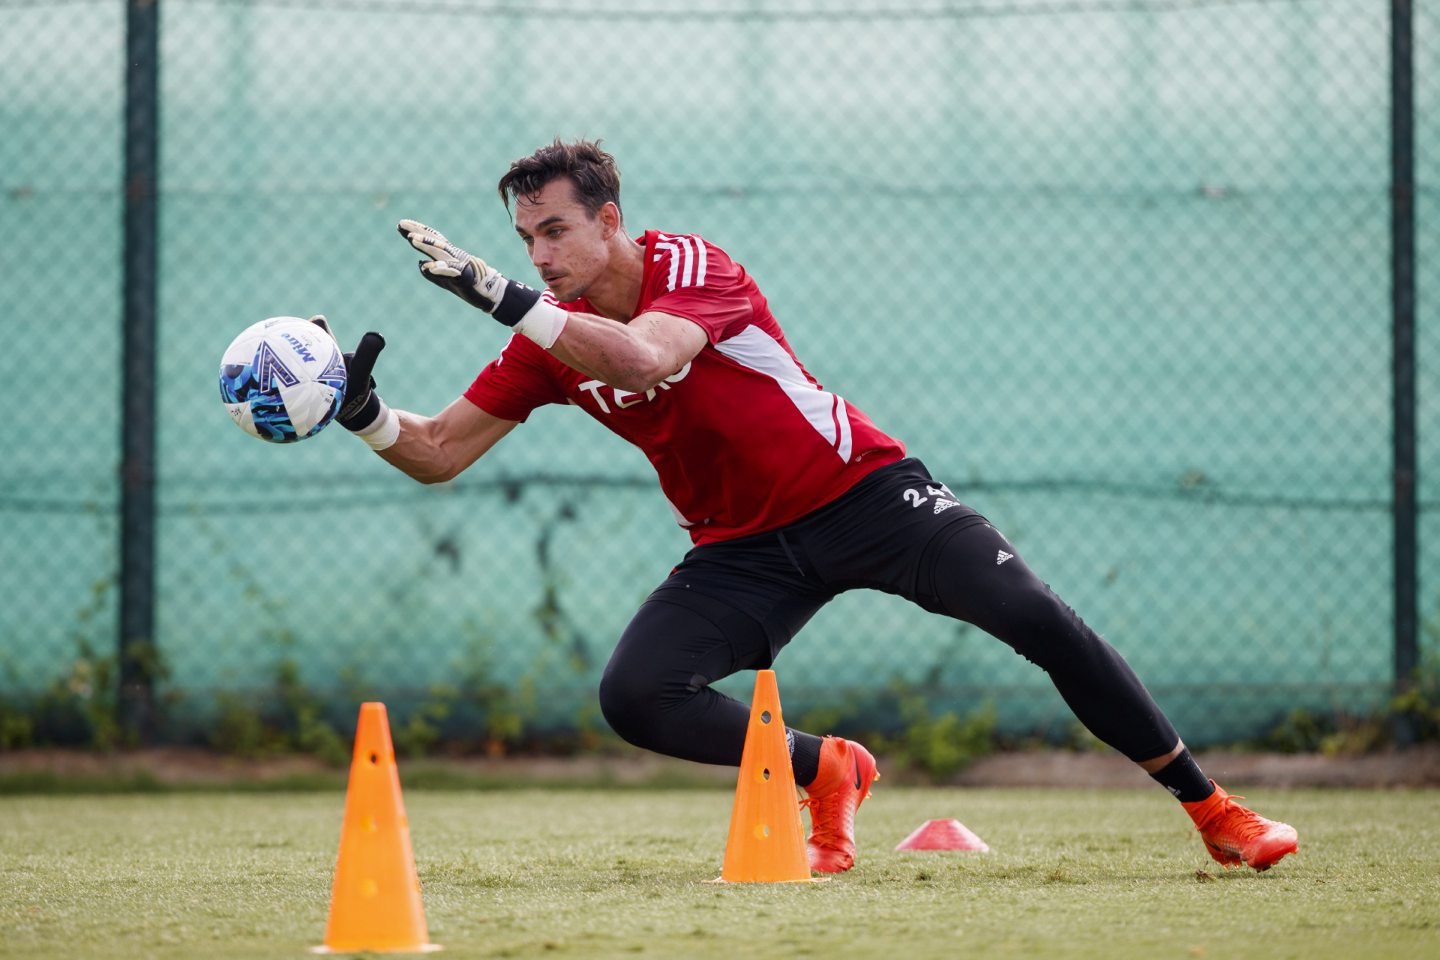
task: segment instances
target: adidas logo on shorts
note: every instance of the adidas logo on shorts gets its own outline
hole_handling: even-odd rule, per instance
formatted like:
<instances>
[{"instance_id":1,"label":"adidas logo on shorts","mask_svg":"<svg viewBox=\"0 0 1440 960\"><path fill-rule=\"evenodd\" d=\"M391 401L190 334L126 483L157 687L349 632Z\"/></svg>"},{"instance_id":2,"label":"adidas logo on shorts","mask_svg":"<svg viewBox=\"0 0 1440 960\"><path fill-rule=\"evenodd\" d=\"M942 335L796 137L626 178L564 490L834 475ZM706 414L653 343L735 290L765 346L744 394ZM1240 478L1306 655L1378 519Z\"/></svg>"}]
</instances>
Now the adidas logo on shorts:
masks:
<instances>
[{"instance_id":1,"label":"adidas logo on shorts","mask_svg":"<svg viewBox=\"0 0 1440 960\"><path fill-rule=\"evenodd\" d=\"M933 514L938 514L949 508L960 505L956 501L937 498L933 508Z\"/></svg>"},{"instance_id":2,"label":"adidas logo on shorts","mask_svg":"<svg viewBox=\"0 0 1440 960\"><path fill-rule=\"evenodd\" d=\"M1014 555L1003 550L999 550L997 555L996 566L1000 565L1013 558Z\"/></svg>"}]
</instances>

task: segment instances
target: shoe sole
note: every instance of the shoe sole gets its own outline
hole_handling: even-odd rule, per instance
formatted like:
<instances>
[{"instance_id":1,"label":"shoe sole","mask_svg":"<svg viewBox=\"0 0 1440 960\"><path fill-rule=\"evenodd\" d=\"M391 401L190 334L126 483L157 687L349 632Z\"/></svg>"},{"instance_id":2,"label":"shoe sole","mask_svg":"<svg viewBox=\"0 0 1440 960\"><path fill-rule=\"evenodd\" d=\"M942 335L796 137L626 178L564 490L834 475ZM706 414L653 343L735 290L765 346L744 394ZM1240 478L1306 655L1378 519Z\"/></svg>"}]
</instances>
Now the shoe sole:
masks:
<instances>
[{"instance_id":1,"label":"shoe sole","mask_svg":"<svg viewBox=\"0 0 1440 960\"><path fill-rule=\"evenodd\" d=\"M1241 857L1217 847L1207 841L1205 843L1207 851L1215 861L1227 868L1243 865L1245 861Z\"/></svg>"},{"instance_id":2,"label":"shoe sole","mask_svg":"<svg viewBox=\"0 0 1440 960\"><path fill-rule=\"evenodd\" d=\"M1227 868L1249 865L1258 872L1263 872L1269 869L1286 856L1292 854L1298 854L1298 843L1293 843L1265 857L1258 858L1255 862L1250 862L1241 856L1219 848L1206 841L1205 845L1212 858Z\"/></svg>"},{"instance_id":3,"label":"shoe sole","mask_svg":"<svg viewBox=\"0 0 1440 960\"><path fill-rule=\"evenodd\" d=\"M1298 854L1298 843L1293 843L1288 846L1275 852L1270 856L1264 857L1249 865L1258 872L1263 872L1277 863L1287 855Z\"/></svg>"}]
</instances>

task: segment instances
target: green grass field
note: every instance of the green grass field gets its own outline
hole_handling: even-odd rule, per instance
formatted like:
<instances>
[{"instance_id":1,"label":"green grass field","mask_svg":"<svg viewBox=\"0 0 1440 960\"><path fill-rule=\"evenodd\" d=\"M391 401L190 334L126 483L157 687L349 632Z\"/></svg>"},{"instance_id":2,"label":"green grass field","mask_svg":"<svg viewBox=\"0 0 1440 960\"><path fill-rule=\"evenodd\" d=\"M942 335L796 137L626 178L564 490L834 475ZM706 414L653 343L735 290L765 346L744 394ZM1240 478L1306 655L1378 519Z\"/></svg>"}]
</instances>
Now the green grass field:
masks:
<instances>
[{"instance_id":1,"label":"green grass field","mask_svg":"<svg viewBox=\"0 0 1440 960\"><path fill-rule=\"evenodd\" d=\"M1250 795L1257 809L1297 825L1302 852L1266 873L1223 869L1209 860L1181 811L1160 791L885 789L861 810L858 866L844 876L815 885L716 885L732 797L728 790L408 791L406 799L432 940L447 948L441 957L956 957L1382 957L1440 956L1440 792L1266 791ZM46 958L299 958L322 939L343 804L343 793L109 795L0 798L0 956ZM956 816L991 844L991 854L895 853L892 847L924 819Z\"/></svg>"}]
</instances>

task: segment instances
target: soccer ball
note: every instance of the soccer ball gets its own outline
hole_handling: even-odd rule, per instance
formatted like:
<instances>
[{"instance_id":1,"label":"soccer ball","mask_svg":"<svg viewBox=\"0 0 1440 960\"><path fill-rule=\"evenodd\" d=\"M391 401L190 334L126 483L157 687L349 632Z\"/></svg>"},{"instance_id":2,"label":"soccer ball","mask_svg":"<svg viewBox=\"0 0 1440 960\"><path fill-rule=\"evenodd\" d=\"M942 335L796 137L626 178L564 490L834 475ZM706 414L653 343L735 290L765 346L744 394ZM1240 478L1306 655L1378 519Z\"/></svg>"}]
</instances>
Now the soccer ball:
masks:
<instances>
[{"instance_id":1,"label":"soccer ball","mask_svg":"<svg viewBox=\"0 0 1440 960\"><path fill-rule=\"evenodd\" d=\"M222 355L219 373L220 394L234 422L248 434L273 443L291 443L314 436L332 420L342 404L346 383L346 369L342 352L332 336L319 326L297 317L274 317L253 324L236 337Z\"/></svg>"}]
</instances>

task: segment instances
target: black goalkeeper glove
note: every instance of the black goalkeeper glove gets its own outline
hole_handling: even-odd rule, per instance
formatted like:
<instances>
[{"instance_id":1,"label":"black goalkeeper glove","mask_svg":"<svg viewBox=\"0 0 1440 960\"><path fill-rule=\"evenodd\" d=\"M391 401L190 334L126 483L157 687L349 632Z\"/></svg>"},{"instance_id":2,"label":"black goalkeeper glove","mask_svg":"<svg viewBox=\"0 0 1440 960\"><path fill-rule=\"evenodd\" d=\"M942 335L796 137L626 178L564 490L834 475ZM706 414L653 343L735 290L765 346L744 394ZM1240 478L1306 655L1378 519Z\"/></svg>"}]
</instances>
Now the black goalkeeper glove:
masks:
<instances>
[{"instance_id":1,"label":"black goalkeeper glove","mask_svg":"<svg viewBox=\"0 0 1440 960\"><path fill-rule=\"evenodd\" d=\"M418 251L431 259L419 262L420 272L426 279L489 314L498 321L549 349L559 337L566 323L567 313L542 299L542 292L523 283L506 277L479 258L453 244L437 231L417 221L406 219L399 222L397 231Z\"/></svg>"},{"instance_id":2,"label":"black goalkeeper glove","mask_svg":"<svg viewBox=\"0 0 1440 960\"><path fill-rule=\"evenodd\" d=\"M419 263L421 274L436 285L453 293L508 326L514 326L540 298L540 292L520 282L510 280L479 258L454 245L435 229L413 220L406 219L399 222L397 229L415 249L431 259Z\"/></svg>"},{"instance_id":3,"label":"black goalkeeper glove","mask_svg":"<svg viewBox=\"0 0 1440 960\"><path fill-rule=\"evenodd\" d=\"M380 333L371 331L364 334L355 350L343 353L347 374L347 384L341 407L334 419L351 432L360 432L374 424L384 408L384 404L375 392L375 382L372 374L375 363L386 342ZM333 334L323 314L308 318L333 338Z\"/></svg>"}]
</instances>

